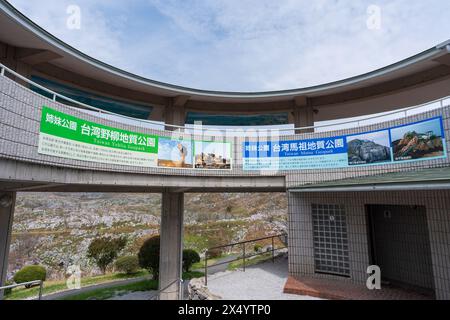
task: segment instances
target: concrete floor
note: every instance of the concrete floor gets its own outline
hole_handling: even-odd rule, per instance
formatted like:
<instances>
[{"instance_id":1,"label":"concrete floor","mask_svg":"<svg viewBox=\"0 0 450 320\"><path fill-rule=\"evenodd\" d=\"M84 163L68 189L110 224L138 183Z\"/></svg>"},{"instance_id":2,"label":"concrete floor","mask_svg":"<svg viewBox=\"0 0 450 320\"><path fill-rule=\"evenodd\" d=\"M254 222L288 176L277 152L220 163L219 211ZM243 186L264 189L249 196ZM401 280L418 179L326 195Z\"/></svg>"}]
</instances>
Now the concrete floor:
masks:
<instances>
[{"instance_id":1,"label":"concrete floor","mask_svg":"<svg viewBox=\"0 0 450 320\"><path fill-rule=\"evenodd\" d=\"M283 288L288 277L288 261L286 255L276 259L274 264L271 260L254 266L247 267L245 273L241 270L233 271L220 272L208 277L208 288L210 292L221 297L225 300L237 299L238 300L317 300L318 298L283 293Z\"/></svg>"}]
</instances>

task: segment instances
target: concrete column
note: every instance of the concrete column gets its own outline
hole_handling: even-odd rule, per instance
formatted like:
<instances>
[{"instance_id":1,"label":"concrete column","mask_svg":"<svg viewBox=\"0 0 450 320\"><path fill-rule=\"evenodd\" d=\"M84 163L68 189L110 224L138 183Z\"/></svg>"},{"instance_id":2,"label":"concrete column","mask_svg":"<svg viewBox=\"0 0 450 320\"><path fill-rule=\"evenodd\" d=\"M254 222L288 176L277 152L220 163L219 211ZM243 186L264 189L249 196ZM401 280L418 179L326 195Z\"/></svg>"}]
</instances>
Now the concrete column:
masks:
<instances>
[{"instance_id":1,"label":"concrete column","mask_svg":"<svg viewBox=\"0 0 450 320\"><path fill-rule=\"evenodd\" d=\"M163 122L164 120L164 112L165 108L162 106L152 106L152 110L150 113L148 120L157 121L159 121Z\"/></svg>"},{"instance_id":2,"label":"concrete column","mask_svg":"<svg viewBox=\"0 0 450 320\"><path fill-rule=\"evenodd\" d=\"M15 53L15 49L11 46L4 43L0 43L0 62L5 65L11 69L15 70L16 68L16 62L14 58Z\"/></svg>"},{"instance_id":3,"label":"concrete column","mask_svg":"<svg viewBox=\"0 0 450 320\"><path fill-rule=\"evenodd\" d=\"M164 120L166 124L170 124L180 126L184 126L185 122L186 114L185 108L184 106L187 100L183 100L178 97L169 100L169 102L165 108L164 113ZM176 128L166 126L166 130L176 130Z\"/></svg>"},{"instance_id":4,"label":"concrete column","mask_svg":"<svg viewBox=\"0 0 450 320\"><path fill-rule=\"evenodd\" d=\"M160 300L172 300L181 299L180 293L183 288L178 280L182 278L182 262L183 240L183 224L184 202L184 193L168 192L163 192L162 197L160 243L159 287L160 290L164 289L161 293ZM168 285L169 287L165 289Z\"/></svg>"},{"instance_id":5,"label":"concrete column","mask_svg":"<svg viewBox=\"0 0 450 320\"><path fill-rule=\"evenodd\" d=\"M15 205L16 193L12 192L4 193L0 192L0 286L4 285L6 281L7 272L8 268L8 260L10 244L12 229L14 209ZM0 291L0 301L3 297L3 291Z\"/></svg>"},{"instance_id":6,"label":"concrete column","mask_svg":"<svg viewBox=\"0 0 450 320\"><path fill-rule=\"evenodd\" d=\"M301 96L303 97L296 97L295 101L293 113L294 124L295 128L302 127L308 127L314 125L314 112L312 107L308 98ZM303 130L296 130L297 135L299 133L314 132L314 129L307 129Z\"/></svg>"}]
</instances>

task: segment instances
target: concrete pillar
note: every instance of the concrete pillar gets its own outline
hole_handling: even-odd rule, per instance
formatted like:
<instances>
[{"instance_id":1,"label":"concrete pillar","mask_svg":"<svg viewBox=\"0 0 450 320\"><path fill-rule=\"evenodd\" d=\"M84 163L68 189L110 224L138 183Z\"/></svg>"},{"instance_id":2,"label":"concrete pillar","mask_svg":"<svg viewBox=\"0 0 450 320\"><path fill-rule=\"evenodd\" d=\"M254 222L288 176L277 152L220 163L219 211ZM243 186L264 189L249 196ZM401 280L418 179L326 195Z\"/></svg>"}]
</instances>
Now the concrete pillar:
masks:
<instances>
[{"instance_id":1,"label":"concrete pillar","mask_svg":"<svg viewBox=\"0 0 450 320\"><path fill-rule=\"evenodd\" d=\"M294 124L295 128L314 126L314 112L313 108L310 103L310 100L306 97L302 96L300 97L296 97L294 106L293 115ZM314 132L314 129L307 129L303 130L296 130L296 134L310 132Z\"/></svg>"},{"instance_id":2,"label":"concrete pillar","mask_svg":"<svg viewBox=\"0 0 450 320\"><path fill-rule=\"evenodd\" d=\"M17 48L0 42L0 62L9 68L15 71L23 76L27 78L31 78L31 67L27 64L23 62L18 60L16 55L17 51ZM22 85L28 87L28 83L19 79L15 77L11 78L16 81Z\"/></svg>"},{"instance_id":3,"label":"concrete pillar","mask_svg":"<svg viewBox=\"0 0 450 320\"><path fill-rule=\"evenodd\" d=\"M0 43L0 62L5 65L9 68L15 70L16 68L16 62L14 59L15 51L14 47L11 46L4 43Z\"/></svg>"},{"instance_id":4,"label":"concrete pillar","mask_svg":"<svg viewBox=\"0 0 450 320\"><path fill-rule=\"evenodd\" d=\"M0 286L4 286L6 279L8 267L8 260L11 237L16 194L15 192L11 192L5 193L0 192ZM3 297L3 291L0 291L0 301Z\"/></svg>"},{"instance_id":5,"label":"concrete pillar","mask_svg":"<svg viewBox=\"0 0 450 320\"><path fill-rule=\"evenodd\" d=\"M162 106L152 106L152 110L150 113L148 120L157 121L159 121L163 122L164 120L164 112L165 108Z\"/></svg>"},{"instance_id":6,"label":"concrete pillar","mask_svg":"<svg viewBox=\"0 0 450 320\"><path fill-rule=\"evenodd\" d=\"M168 192L163 192L162 197L160 244L159 286L159 290L165 289L161 293L160 300L172 300L181 299L180 294L183 288L178 280L182 278L182 262L183 240L183 224L184 202L184 193Z\"/></svg>"},{"instance_id":7,"label":"concrete pillar","mask_svg":"<svg viewBox=\"0 0 450 320\"><path fill-rule=\"evenodd\" d=\"M170 124L180 126L185 126L186 111L184 106L187 100L183 100L178 97L170 99L169 98L169 102L165 108L164 113L164 120L166 124ZM178 129L176 128L166 126L166 130L172 131Z\"/></svg>"}]
</instances>

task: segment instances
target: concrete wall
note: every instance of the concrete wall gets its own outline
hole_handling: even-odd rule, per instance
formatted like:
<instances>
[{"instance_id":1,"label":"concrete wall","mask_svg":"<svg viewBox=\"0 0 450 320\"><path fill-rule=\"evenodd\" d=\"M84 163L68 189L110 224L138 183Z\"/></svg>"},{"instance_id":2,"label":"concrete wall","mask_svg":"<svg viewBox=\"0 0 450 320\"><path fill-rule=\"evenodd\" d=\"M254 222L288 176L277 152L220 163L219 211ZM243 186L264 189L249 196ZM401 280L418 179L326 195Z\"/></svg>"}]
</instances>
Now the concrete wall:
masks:
<instances>
[{"instance_id":1,"label":"concrete wall","mask_svg":"<svg viewBox=\"0 0 450 320\"><path fill-rule=\"evenodd\" d=\"M423 104L446 96L450 96L450 77L446 77L441 79L410 88L406 90L402 90L376 95L369 98L353 99L349 99L344 102L336 103L330 101L320 106L318 113L314 115L314 121L320 121L360 116L382 112L392 111L398 109ZM331 98L327 100L333 100Z\"/></svg>"},{"instance_id":2,"label":"concrete wall","mask_svg":"<svg viewBox=\"0 0 450 320\"><path fill-rule=\"evenodd\" d=\"M364 286L368 276L365 271L370 264L369 243L367 232L366 204L400 205L414 205L426 207L427 220L431 250L434 287L437 299L450 299L450 214L448 209L450 205L450 191L399 191L397 192L359 192L337 193L289 193L289 224L288 228L290 252L289 257L289 273L294 276L306 275L310 276L356 282ZM346 214L349 245L350 278L315 273L311 208L311 204L335 204L344 206ZM417 268L417 264L403 266L405 270ZM417 272L415 269L408 272ZM416 259L422 259L418 255Z\"/></svg>"}]
</instances>

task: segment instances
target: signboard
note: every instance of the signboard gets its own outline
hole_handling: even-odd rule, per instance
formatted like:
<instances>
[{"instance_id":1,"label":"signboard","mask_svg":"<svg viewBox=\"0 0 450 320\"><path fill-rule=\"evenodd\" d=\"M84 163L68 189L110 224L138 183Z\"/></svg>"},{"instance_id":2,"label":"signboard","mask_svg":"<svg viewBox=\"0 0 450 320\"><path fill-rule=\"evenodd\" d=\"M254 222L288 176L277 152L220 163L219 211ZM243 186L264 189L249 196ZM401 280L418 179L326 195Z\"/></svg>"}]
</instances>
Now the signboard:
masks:
<instances>
[{"instance_id":1,"label":"signboard","mask_svg":"<svg viewBox=\"0 0 450 320\"><path fill-rule=\"evenodd\" d=\"M231 143L225 142L193 141L145 134L119 129L84 120L44 106L42 110L38 149L38 153L65 158L102 163L143 167L156 167L214 169L220 170L231 169L232 158Z\"/></svg>"},{"instance_id":2,"label":"signboard","mask_svg":"<svg viewBox=\"0 0 450 320\"><path fill-rule=\"evenodd\" d=\"M41 121L38 150L39 153L66 158L103 163L148 167L153 167L157 165L158 136L152 135L148 135L119 129L80 119L43 106Z\"/></svg>"},{"instance_id":3,"label":"signboard","mask_svg":"<svg viewBox=\"0 0 450 320\"><path fill-rule=\"evenodd\" d=\"M358 134L305 140L298 140L255 142L243 142L243 170L287 170L310 169L339 168L398 163L410 161L417 161L434 159L446 157L445 139L442 116L422 121L386 129Z\"/></svg>"}]
</instances>

